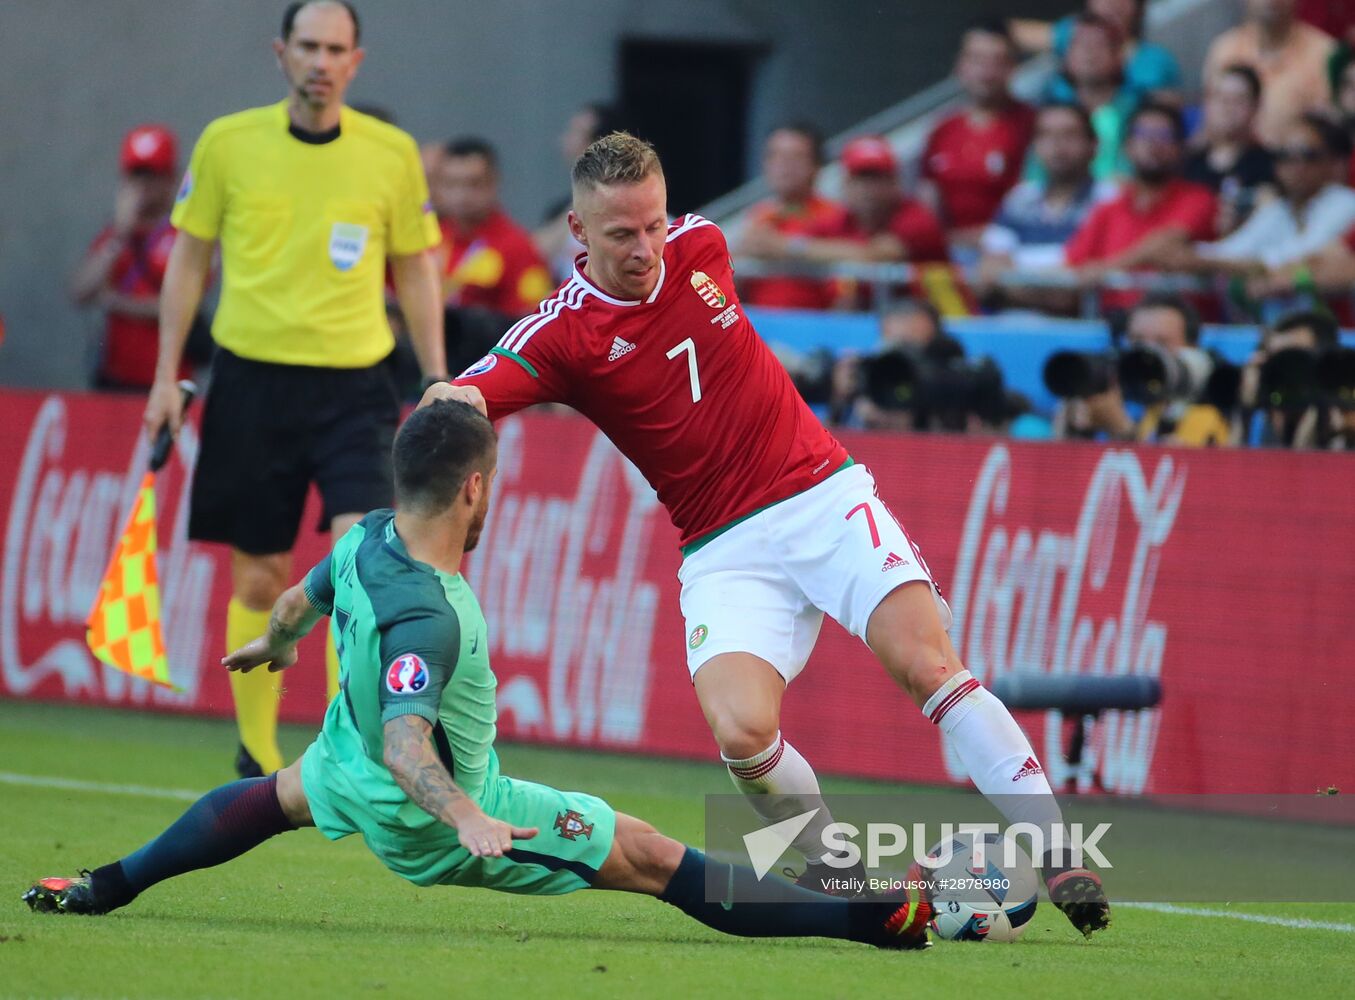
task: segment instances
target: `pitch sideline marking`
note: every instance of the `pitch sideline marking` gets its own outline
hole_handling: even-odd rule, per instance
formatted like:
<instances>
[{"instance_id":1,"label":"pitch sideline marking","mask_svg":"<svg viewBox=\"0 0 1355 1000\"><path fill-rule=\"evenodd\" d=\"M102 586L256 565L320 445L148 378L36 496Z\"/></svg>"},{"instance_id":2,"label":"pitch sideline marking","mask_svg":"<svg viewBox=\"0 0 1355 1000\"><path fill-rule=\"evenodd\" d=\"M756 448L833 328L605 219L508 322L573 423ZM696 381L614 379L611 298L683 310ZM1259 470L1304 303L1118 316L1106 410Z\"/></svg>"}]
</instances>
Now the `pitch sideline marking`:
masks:
<instances>
[{"instance_id":1,"label":"pitch sideline marking","mask_svg":"<svg viewBox=\"0 0 1355 1000\"><path fill-rule=\"evenodd\" d=\"M1111 905L1169 914L1230 919L1296 929L1308 929L1325 930L1346 933L1355 933L1355 924L1310 920L1302 918L1289 918L1243 912L1234 912L1166 903L1144 902L1125 902Z\"/></svg>"},{"instance_id":2,"label":"pitch sideline marking","mask_svg":"<svg viewBox=\"0 0 1355 1000\"><path fill-rule=\"evenodd\" d=\"M160 788L139 785L96 782L52 776L40 776L0 771L0 784L6 784L49 789L133 796L192 802L200 798L203 793L184 789Z\"/></svg>"}]
</instances>

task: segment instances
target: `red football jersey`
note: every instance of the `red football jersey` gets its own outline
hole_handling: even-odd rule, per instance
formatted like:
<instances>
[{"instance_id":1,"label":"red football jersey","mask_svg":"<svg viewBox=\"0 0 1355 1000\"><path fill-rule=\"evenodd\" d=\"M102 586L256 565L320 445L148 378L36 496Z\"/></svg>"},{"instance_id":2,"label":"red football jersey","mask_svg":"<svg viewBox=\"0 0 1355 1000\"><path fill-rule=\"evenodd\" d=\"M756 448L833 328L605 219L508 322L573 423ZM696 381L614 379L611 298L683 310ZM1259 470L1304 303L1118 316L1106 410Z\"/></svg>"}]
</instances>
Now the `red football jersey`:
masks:
<instances>
[{"instance_id":1,"label":"red football jersey","mask_svg":"<svg viewBox=\"0 0 1355 1000\"><path fill-rule=\"evenodd\" d=\"M529 233L501 211L496 210L469 234L461 235L449 220L438 220L443 241L434 251L441 263L442 287L445 304L453 306L477 306L491 309L511 317L519 317L530 313L550 291L554 282Z\"/></svg>"},{"instance_id":2,"label":"red football jersey","mask_svg":"<svg viewBox=\"0 0 1355 1000\"><path fill-rule=\"evenodd\" d=\"M158 321L154 318L131 315L109 310L106 317L105 336L99 370L100 380L109 385L133 387L149 387L154 379L158 350ZM176 231L166 217L147 231L136 233L129 237L108 273L106 281L110 289L135 300L154 302L159 296ZM115 236L111 225L100 232L88 250L91 255ZM181 363L179 377L186 378L192 373L187 361Z\"/></svg>"},{"instance_id":3,"label":"red football jersey","mask_svg":"<svg viewBox=\"0 0 1355 1000\"><path fill-rule=\"evenodd\" d=\"M922 157L922 175L936 184L946 224L955 228L968 228L987 224L996 213L1006 192L1020 180L1026 153L1034 131L1035 110L1028 105L1016 100L984 125L976 125L968 112L961 112L944 119L932 130Z\"/></svg>"},{"instance_id":4,"label":"red football jersey","mask_svg":"<svg viewBox=\"0 0 1355 1000\"><path fill-rule=\"evenodd\" d=\"M848 460L846 451L809 410L778 361L753 328L734 293L733 269L725 239L717 225L689 214L670 225L657 285L647 300L623 301L608 295L583 275L586 255L579 255L573 276L532 315L515 324L492 352L454 381L481 389L493 421L535 403L558 402L571 406L596 424L653 486L686 545L757 510L820 483Z\"/></svg>"}]
</instances>

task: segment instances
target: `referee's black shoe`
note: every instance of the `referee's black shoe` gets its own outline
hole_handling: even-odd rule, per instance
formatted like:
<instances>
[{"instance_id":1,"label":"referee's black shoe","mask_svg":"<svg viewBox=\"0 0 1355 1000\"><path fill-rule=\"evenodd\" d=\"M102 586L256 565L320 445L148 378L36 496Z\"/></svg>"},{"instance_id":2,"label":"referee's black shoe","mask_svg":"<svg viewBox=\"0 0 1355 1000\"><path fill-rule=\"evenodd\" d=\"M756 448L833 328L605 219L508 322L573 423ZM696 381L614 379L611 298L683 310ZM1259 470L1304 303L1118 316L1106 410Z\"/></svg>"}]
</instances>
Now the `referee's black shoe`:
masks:
<instances>
[{"instance_id":1,"label":"referee's black shoe","mask_svg":"<svg viewBox=\"0 0 1355 1000\"><path fill-rule=\"evenodd\" d=\"M264 772L261 766L252 756L243 744L240 744L234 764L236 771L240 778L249 778L264 777Z\"/></svg>"}]
</instances>

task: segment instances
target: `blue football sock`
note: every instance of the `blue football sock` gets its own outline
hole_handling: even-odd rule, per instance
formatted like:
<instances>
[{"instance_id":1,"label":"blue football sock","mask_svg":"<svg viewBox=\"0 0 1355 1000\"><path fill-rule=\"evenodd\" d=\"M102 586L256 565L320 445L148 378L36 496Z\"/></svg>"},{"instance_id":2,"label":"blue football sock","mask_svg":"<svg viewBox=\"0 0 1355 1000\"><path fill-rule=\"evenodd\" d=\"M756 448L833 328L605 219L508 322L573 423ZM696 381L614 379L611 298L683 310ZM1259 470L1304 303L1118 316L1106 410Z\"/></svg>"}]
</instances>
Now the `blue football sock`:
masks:
<instances>
[{"instance_id":1,"label":"blue football sock","mask_svg":"<svg viewBox=\"0 0 1355 1000\"><path fill-rule=\"evenodd\" d=\"M92 873L95 892L112 907L125 905L147 888L159 882L190 871L215 866L239 856L272 836L295 828L283 812L276 793L276 773L265 777L239 780L220 787L204 795L158 837L135 852Z\"/></svg>"},{"instance_id":2,"label":"blue football sock","mask_svg":"<svg viewBox=\"0 0 1355 1000\"><path fill-rule=\"evenodd\" d=\"M760 882L752 869L712 860L690 846L660 899L713 929L729 934L750 937L786 937L815 936L878 944L885 936L883 922L900 903L854 902L817 893L774 878ZM713 886L721 886L723 901L707 901L707 878ZM758 901L730 902L755 895Z\"/></svg>"}]
</instances>

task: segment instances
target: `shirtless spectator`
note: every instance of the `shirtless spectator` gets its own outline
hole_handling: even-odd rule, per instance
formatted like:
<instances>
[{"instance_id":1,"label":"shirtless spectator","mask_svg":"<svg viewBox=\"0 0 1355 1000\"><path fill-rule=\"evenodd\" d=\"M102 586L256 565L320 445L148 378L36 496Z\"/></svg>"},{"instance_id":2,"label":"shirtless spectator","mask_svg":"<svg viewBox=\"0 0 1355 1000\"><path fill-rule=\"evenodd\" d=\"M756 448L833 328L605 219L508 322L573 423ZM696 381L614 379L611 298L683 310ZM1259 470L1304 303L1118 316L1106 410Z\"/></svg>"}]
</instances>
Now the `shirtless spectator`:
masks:
<instances>
[{"instance_id":1,"label":"shirtless spectator","mask_svg":"<svg viewBox=\"0 0 1355 1000\"><path fill-rule=\"evenodd\" d=\"M1292 119L1306 112L1320 109L1330 103L1332 92L1327 65L1337 45L1332 36L1295 18L1295 0L1246 0L1246 22L1218 37L1211 45L1206 56L1204 78L1206 82L1213 82L1231 65L1247 65L1254 69L1262 82L1262 98L1256 126L1257 136L1264 145L1273 146L1282 141L1283 131Z\"/></svg>"}]
</instances>

